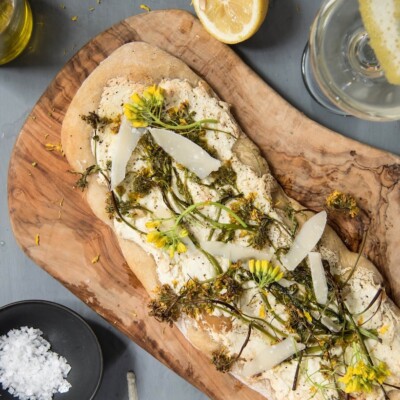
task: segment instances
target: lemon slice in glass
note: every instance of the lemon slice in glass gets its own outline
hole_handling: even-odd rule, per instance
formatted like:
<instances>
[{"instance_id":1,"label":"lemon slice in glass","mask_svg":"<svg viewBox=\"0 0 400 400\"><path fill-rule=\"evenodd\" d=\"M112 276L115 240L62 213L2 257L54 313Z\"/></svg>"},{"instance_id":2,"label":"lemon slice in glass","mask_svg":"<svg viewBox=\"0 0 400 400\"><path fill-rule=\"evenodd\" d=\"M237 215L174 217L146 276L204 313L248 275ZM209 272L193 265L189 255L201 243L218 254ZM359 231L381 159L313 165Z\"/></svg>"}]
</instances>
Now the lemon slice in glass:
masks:
<instances>
[{"instance_id":1,"label":"lemon slice in glass","mask_svg":"<svg viewBox=\"0 0 400 400\"><path fill-rule=\"evenodd\" d=\"M400 0L359 0L360 11L365 28L370 38L370 44L373 49L389 83L394 84L400 84Z\"/></svg>"},{"instance_id":2,"label":"lemon slice in glass","mask_svg":"<svg viewBox=\"0 0 400 400\"><path fill-rule=\"evenodd\" d=\"M212 36L224 43L232 44L241 42L252 36L259 28L263 22L267 12L269 0L250 0L246 1L240 0L193 0L193 4L197 15L205 28Z\"/></svg>"}]
</instances>

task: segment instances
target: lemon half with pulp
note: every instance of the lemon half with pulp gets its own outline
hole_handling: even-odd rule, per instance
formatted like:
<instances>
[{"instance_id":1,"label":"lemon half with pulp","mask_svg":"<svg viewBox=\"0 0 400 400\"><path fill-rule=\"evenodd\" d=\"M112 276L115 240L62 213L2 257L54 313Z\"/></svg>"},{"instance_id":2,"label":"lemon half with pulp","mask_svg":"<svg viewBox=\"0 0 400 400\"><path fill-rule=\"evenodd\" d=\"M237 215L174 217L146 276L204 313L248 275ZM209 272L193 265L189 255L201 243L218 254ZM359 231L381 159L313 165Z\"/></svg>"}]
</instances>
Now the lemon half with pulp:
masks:
<instances>
[{"instance_id":1,"label":"lemon half with pulp","mask_svg":"<svg viewBox=\"0 0 400 400\"><path fill-rule=\"evenodd\" d=\"M214 37L222 42L229 44L233 44L241 42L252 36L259 28L263 22L267 13L269 0L193 0L193 4L197 15L206 30Z\"/></svg>"}]
</instances>

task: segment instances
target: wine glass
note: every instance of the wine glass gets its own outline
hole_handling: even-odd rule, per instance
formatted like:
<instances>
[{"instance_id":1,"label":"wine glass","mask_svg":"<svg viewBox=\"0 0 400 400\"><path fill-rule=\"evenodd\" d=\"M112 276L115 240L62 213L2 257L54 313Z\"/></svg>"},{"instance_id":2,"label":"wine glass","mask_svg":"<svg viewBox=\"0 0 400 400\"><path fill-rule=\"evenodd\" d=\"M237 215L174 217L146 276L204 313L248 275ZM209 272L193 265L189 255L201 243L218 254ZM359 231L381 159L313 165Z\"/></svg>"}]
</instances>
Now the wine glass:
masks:
<instances>
[{"instance_id":1,"label":"wine glass","mask_svg":"<svg viewBox=\"0 0 400 400\"><path fill-rule=\"evenodd\" d=\"M314 99L320 104L334 113L341 115L350 115L367 120L378 121L391 121L400 119L400 85L392 85L386 80L385 75L369 43L369 37L363 25L359 9L358 0L325 0L322 5L311 27L309 41L303 54L302 63L302 72L305 85Z\"/></svg>"}]
</instances>

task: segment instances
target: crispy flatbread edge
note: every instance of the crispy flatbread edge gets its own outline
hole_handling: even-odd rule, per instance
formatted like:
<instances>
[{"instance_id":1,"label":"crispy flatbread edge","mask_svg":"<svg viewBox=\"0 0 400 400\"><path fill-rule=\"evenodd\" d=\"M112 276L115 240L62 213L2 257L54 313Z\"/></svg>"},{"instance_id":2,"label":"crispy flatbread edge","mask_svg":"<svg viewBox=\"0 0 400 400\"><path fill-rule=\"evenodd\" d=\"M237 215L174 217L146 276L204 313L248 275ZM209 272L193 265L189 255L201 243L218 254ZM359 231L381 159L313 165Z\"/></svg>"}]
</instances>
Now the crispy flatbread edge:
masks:
<instances>
[{"instance_id":1,"label":"crispy flatbread edge","mask_svg":"<svg viewBox=\"0 0 400 400\"><path fill-rule=\"evenodd\" d=\"M158 83L163 79L186 79L194 86L201 84L208 88L209 92L215 94L201 78L196 75L187 65L180 60L158 48L143 42L133 42L124 45L117 49L96 68L83 83L72 100L64 119L61 134L62 145L68 161L75 171L83 171L89 166L95 163L90 144L91 127L81 119L80 115L85 115L92 111L97 111L103 90L109 80L113 78L124 77L135 82L146 84ZM284 206L290 203L294 209L301 209L301 205L286 195L270 174L267 163L254 143L243 135L234 146L234 152L242 162L248 165L260 176L264 175L272 190L274 202L279 202ZM148 254L139 246L131 241L126 240L116 237L122 252L129 266L151 297L158 282L155 262L152 256ZM112 228L112 224L104 210L107 190L91 177L86 195L86 199L94 214ZM354 264L357 258L357 254L350 252L332 229L328 226L322 239L322 243L326 248L331 249L337 253L341 264L346 269L350 269ZM194 346L209 355L219 346L211 338L206 329L200 329L189 326L186 332L187 337ZM373 272L374 283L382 283L382 277L374 265L367 258L361 257L358 263L358 268L365 268ZM400 319L400 311L390 299L385 299L393 313Z\"/></svg>"}]
</instances>

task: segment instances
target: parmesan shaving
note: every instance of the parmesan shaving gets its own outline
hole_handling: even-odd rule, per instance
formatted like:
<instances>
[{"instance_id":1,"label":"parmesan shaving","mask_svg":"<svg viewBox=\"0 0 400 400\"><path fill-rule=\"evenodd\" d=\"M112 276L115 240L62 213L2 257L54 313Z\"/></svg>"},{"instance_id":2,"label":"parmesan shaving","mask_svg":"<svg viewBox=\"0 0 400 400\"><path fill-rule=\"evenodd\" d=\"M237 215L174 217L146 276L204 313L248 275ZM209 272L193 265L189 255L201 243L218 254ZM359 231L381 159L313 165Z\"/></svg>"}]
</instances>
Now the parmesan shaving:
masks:
<instances>
[{"instance_id":1,"label":"parmesan shaving","mask_svg":"<svg viewBox=\"0 0 400 400\"><path fill-rule=\"evenodd\" d=\"M219 169L222 162L212 157L204 150L199 146L190 140L181 135L169 130L154 128L150 128L149 131L159 146L177 162L181 164L202 179L206 178L210 173Z\"/></svg>"},{"instance_id":2,"label":"parmesan shaving","mask_svg":"<svg viewBox=\"0 0 400 400\"><path fill-rule=\"evenodd\" d=\"M301 343L296 342L293 337L289 337L281 342L275 345L264 348L262 351L258 352L252 360L247 361L243 368L243 375L249 377L253 376L257 374L271 369L287 359L288 358L305 349L305 345Z\"/></svg>"},{"instance_id":3,"label":"parmesan shaving","mask_svg":"<svg viewBox=\"0 0 400 400\"><path fill-rule=\"evenodd\" d=\"M324 269L322 262L321 254L317 252L309 252L308 257L311 273L314 292L316 299L319 304L326 304L328 297L328 287Z\"/></svg>"},{"instance_id":4,"label":"parmesan shaving","mask_svg":"<svg viewBox=\"0 0 400 400\"><path fill-rule=\"evenodd\" d=\"M324 211L319 212L321 213L316 214L304 223L299 233L296 237L289 251L282 259L283 265L290 271L294 270L307 255L316 245L321 238L325 228L327 219L327 213Z\"/></svg>"},{"instance_id":5,"label":"parmesan shaving","mask_svg":"<svg viewBox=\"0 0 400 400\"><path fill-rule=\"evenodd\" d=\"M327 316L323 316L322 318L321 316L321 323L328 328L331 332L336 332L334 333L340 332L341 328L342 329L341 325L338 324L333 321L328 317Z\"/></svg>"},{"instance_id":6,"label":"parmesan shaving","mask_svg":"<svg viewBox=\"0 0 400 400\"><path fill-rule=\"evenodd\" d=\"M111 145L110 151L112 164L111 165L111 171L110 175L111 183L111 189L115 189L124 179L126 174L126 167L129 160L140 139L144 132L144 128L133 128L127 120L127 119L123 117L121 123L116 139Z\"/></svg>"}]
</instances>

